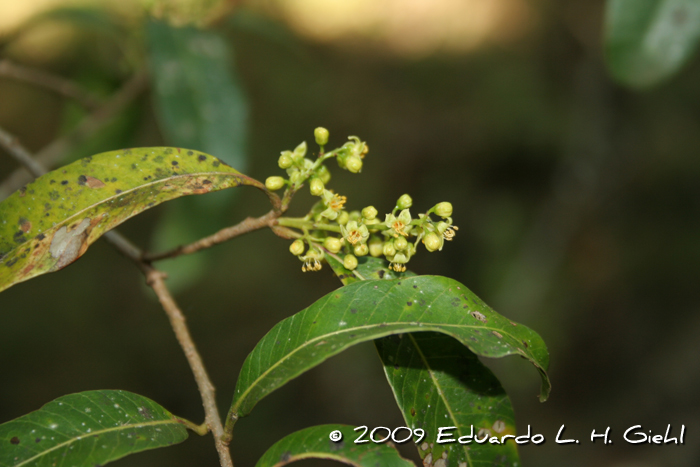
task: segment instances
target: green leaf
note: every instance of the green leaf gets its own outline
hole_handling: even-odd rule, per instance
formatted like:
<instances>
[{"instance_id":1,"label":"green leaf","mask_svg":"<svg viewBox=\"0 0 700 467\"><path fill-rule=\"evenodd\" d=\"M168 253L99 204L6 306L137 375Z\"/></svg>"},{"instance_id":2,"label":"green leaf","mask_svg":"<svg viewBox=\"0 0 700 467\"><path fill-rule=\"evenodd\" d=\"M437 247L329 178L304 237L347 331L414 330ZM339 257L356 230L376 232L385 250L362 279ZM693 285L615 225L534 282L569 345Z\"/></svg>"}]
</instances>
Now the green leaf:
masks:
<instances>
[{"instance_id":1,"label":"green leaf","mask_svg":"<svg viewBox=\"0 0 700 467\"><path fill-rule=\"evenodd\" d=\"M45 405L41 409L0 425L0 467L30 466L34 467L69 466L87 466L102 465L130 454L150 449L169 446L184 441L188 436L185 424L152 400L126 391L97 390L63 396Z\"/></svg>"},{"instance_id":2,"label":"green leaf","mask_svg":"<svg viewBox=\"0 0 700 467\"><path fill-rule=\"evenodd\" d=\"M162 21L151 20L146 27L154 91L155 109L166 141L171 145L196 148L206 152L219 155L226 162L242 170L246 168L247 125L248 105L234 66L232 51L224 37L217 31L200 29L193 27L176 27ZM230 210L231 198L221 199L208 197L188 200L181 206L168 206L153 235L152 245L155 250L162 250L205 236ZM210 252L204 252L181 261L164 263L162 269L169 275L171 289L176 290L192 284L201 277L207 266L216 257ZM197 212L204 221L192 222L192 212Z\"/></svg>"},{"instance_id":3,"label":"green leaf","mask_svg":"<svg viewBox=\"0 0 700 467\"><path fill-rule=\"evenodd\" d=\"M194 148L217 155L230 164L245 170L245 157L248 105L233 68L232 53L226 40L216 31L199 29L194 27L174 27L165 22L153 20L146 25L150 56L150 62L155 92L155 106L162 130L169 143L177 146Z\"/></svg>"},{"instance_id":4,"label":"green leaf","mask_svg":"<svg viewBox=\"0 0 700 467\"><path fill-rule=\"evenodd\" d=\"M423 428L428 434L428 438L435 441L440 427L454 426L451 438L457 439L461 436L477 435L478 439L503 436L515 434L514 412L511 403L499 382L490 370L484 366L474 354L456 340L443 334L429 332L406 334L401 337L389 336L374 341L383 363L386 376L407 424L412 428ZM511 440L504 444L487 443L451 444L418 443L417 448L426 466L445 456L449 465L490 466L497 458L500 465L517 465L519 459L515 443ZM344 284L355 282L361 279L391 278L398 273L388 269L386 261L378 258L364 257L360 259L357 269L353 272L346 270L338 258L327 255L328 262ZM400 274L405 277L415 276L410 270Z\"/></svg>"},{"instance_id":5,"label":"green leaf","mask_svg":"<svg viewBox=\"0 0 700 467\"><path fill-rule=\"evenodd\" d=\"M0 291L38 275L63 268L82 255L91 244L104 233L126 220L155 205L185 195L200 194L240 185L252 185L270 194L261 183L242 174L213 156L195 151L176 148L140 148L108 152L82 159L38 178L0 203Z\"/></svg>"},{"instance_id":6,"label":"green leaf","mask_svg":"<svg viewBox=\"0 0 700 467\"><path fill-rule=\"evenodd\" d=\"M376 444L371 442L356 444L354 442L362 432L355 431L353 426L334 424L310 427L288 435L270 447L257 463L255 467L279 467L301 459L318 458L334 460L358 467L415 467L413 463L401 457L394 448L386 444ZM331 441L329 437L333 431L339 431L342 435L341 440L337 442ZM401 436L405 438L407 431L402 429ZM382 437L387 434L382 433Z\"/></svg>"},{"instance_id":7,"label":"green leaf","mask_svg":"<svg viewBox=\"0 0 700 467\"><path fill-rule=\"evenodd\" d=\"M544 342L534 331L513 322L496 313L459 282L441 276L417 276L390 280L370 280L353 283L328 294L309 307L277 324L256 346L246 360L241 370L229 416L229 425L239 417L247 415L258 401L287 382L347 348L358 343L400 333L426 331L437 331L454 337L478 355L490 357L500 357L517 354L529 359L539 371L542 379L541 401L547 398L550 386L546 371L548 364L548 355Z\"/></svg>"},{"instance_id":8,"label":"green leaf","mask_svg":"<svg viewBox=\"0 0 700 467\"><path fill-rule=\"evenodd\" d=\"M688 61L694 52L700 37L700 3L696 0L608 0L606 7L605 36L608 67L615 78L625 84L635 87L648 87L672 76Z\"/></svg>"},{"instance_id":9,"label":"green leaf","mask_svg":"<svg viewBox=\"0 0 700 467\"><path fill-rule=\"evenodd\" d=\"M401 273L395 272L388 268L388 262L384 259L368 256L358 257L358 265L355 270L351 271L344 267L342 259L325 249L325 257L330 266L343 285L347 285L358 281L369 280L383 279L387 280L415 276L415 273L409 270Z\"/></svg>"},{"instance_id":10,"label":"green leaf","mask_svg":"<svg viewBox=\"0 0 700 467\"><path fill-rule=\"evenodd\" d=\"M389 382L408 426L425 430L427 439L436 440L440 427L456 427L448 432L452 439L473 435L480 439L496 437L500 443L504 435L515 435L514 411L508 397L496 377L461 343L443 334L428 332L386 337L375 341ZM444 444L426 442L418 444L419 453L426 465L432 465L435 460L446 458L449 465L461 465L465 463L471 467L485 467L494 465L494 460L498 460L497 465L517 466L519 460L516 443L511 438L504 444L471 442L467 445L456 442Z\"/></svg>"}]
</instances>

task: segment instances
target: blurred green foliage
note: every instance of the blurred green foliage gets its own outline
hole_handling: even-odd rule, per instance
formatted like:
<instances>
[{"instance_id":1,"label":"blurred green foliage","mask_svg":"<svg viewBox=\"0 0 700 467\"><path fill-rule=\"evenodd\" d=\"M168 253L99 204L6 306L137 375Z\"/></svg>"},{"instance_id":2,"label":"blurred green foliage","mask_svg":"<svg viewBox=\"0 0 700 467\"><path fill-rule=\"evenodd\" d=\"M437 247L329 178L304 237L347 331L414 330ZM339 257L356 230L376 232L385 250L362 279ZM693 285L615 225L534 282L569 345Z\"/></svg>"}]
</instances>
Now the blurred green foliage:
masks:
<instances>
[{"instance_id":1,"label":"blurred green foliage","mask_svg":"<svg viewBox=\"0 0 700 467\"><path fill-rule=\"evenodd\" d=\"M361 186L350 175L338 174L333 183L355 208L409 192L421 210L420 200L451 199L460 235L446 254L418 256L411 265L415 273L448 275L466 284L496 310L539 331L553 355L550 373L556 384L549 403L537 403L538 378L520 362L488 362L513 400L519 432L529 426L548 437L547 444L520 448L524 466L592 465L695 466L700 459L698 444L657 446L603 445L587 443L590 432L610 426L614 437L636 423L656 432L685 424L690 434L700 429L696 336L700 331L698 280L700 273L700 158L700 64L689 59L697 33L685 35L682 60L664 61L655 74L644 74L644 85L677 72L670 81L642 94L617 85L605 69L610 65L615 76L636 75L623 67L605 62L616 55L603 0L572 0L568 2L532 2L537 25L517 41L488 43L463 54L435 51L419 58L402 58L382 48L316 42L301 36L270 8L242 7L217 23L217 30L234 52L241 85L250 108L248 138L249 174L261 180L275 173L280 148L296 146L299 137L320 124L332 130L330 145L339 143L335 135L362 134L373 148L364 165ZM189 370L156 302L143 299L134 267L103 244L96 244L85 257L61 273L42 277L0 293L0 351L3 355L0 420L16 418L59 396L88 389L119 388L141 394L190 419L201 420L202 412ZM214 248L217 257L201 280L178 296L225 409L244 357L275 322L305 307L338 285L329 270L303 275L284 241L265 231ZM308 425L332 422L373 426L399 426L403 423L370 344L343 353L258 404L258 416L240 420L232 447L238 465L252 465L272 441ZM52 28L58 20L36 21L0 39L1 56L66 76L106 98L145 63L144 28L132 17L106 11L106 18L122 27L119 37L76 24L39 53L29 48L27 37ZM35 152L69 130L76 118L63 98L38 87L0 76L0 125L16 134ZM89 142L91 154L124 146L166 145L150 92L134 100ZM195 437L181 446L128 458L128 465L212 465L217 461L209 439ZM209 231L267 211L267 201L253 190L242 190L222 219L212 219ZM123 225L126 234L147 246L165 212L158 208ZM582 445L559 447L552 441L562 423ZM0 157L0 176L12 173L17 164L8 157ZM225 205L231 192L204 197L222 198ZM80 144L65 159L78 157Z\"/></svg>"}]
</instances>

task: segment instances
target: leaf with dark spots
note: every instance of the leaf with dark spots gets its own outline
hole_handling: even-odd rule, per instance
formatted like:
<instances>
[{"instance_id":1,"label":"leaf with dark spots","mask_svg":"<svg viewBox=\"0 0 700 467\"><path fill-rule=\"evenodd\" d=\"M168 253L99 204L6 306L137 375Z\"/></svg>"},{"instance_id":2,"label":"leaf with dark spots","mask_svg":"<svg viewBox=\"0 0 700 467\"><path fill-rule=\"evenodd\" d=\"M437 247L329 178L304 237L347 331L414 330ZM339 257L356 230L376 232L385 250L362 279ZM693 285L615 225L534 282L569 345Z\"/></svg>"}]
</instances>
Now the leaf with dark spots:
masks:
<instances>
[{"instance_id":1,"label":"leaf with dark spots","mask_svg":"<svg viewBox=\"0 0 700 467\"><path fill-rule=\"evenodd\" d=\"M440 426L455 426L455 437L470 435L473 425L479 433L497 437L516 434L512 406L496 377L481 364L475 354L460 341L442 333L426 332L384 337L375 341L388 380L407 425L425 429L428 437L434 439ZM511 439L507 444L483 443L437 445L430 443L422 443L416 447L425 465L435 465L435 460L442 460L445 465L466 465L480 467L495 465L515 465L519 462L517 450ZM338 275L348 276L342 283L356 283L367 278L363 274L379 276L374 267L384 262L375 258L368 258L361 267L349 274L343 272L342 263L330 256L329 262ZM476 304L482 311L491 310L480 300L469 292L453 296L448 302L452 308L461 301ZM483 340L480 329L476 329L468 338L474 350ZM492 329L491 334L500 340L504 337L501 332ZM485 356L493 354L490 349L481 348L479 354ZM516 326L512 321L504 320L501 327ZM420 292L420 284L412 284L410 288ZM527 346L515 350L522 355ZM413 276L413 272L407 271L402 275ZM407 301L408 306L415 302Z\"/></svg>"},{"instance_id":2,"label":"leaf with dark spots","mask_svg":"<svg viewBox=\"0 0 700 467\"><path fill-rule=\"evenodd\" d=\"M292 379L315 367L327 359L356 344L394 334L431 331L443 333L453 337L477 354L498 357L510 355L524 355L538 370L542 379L541 400L547 399L551 385L546 372L548 355L544 342L535 332L524 326L513 327L508 320L483 305L481 309L491 317L488 326L461 312L456 312L449 305L450 301L461 294L472 294L465 286L451 279L438 276L415 276L396 280L370 280L354 282L342 288L342 293L331 292L307 308L278 323L258 343L243 364L231 407L231 414L236 418L247 415L257 402ZM415 311L416 315L407 315L405 303L421 297L426 301L425 310ZM496 330L504 337L500 339L489 332L481 334L476 343L469 338L480 330ZM524 338L532 344L526 350L521 343ZM281 340L286 345L275 347L274 340ZM361 312L351 314L352 307ZM326 343L322 346L315 345L321 341Z\"/></svg>"},{"instance_id":3,"label":"leaf with dark spots","mask_svg":"<svg viewBox=\"0 0 700 467\"><path fill-rule=\"evenodd\" d=\"M46 467L58 465L69 466L74 465L87 466L102 465L134 453L167 446L184 441L189 435L181 420L150 399L125 391L105 390L101 391L88 391L61 397L26 415L0 425L0 466L29 466ZM145 411L150 417L144 416Z\"/></svg>"},{"instance_id":4,"label":"leaf with dark spots","mask_svg":"<svg viewBox=\"0 0 700 467\"><path fill-rule=\"evenodd\" d=\"M353 442L362 433L355 430L353 426L332 424L306 428L291 434L280 440L267 450L254 467L280 467L299 460L312 458L333 460L342 463L357 467L415 467L413 463L401 457L391 443L379 444L370 442L358 444ZM341 441L334 442L329 439L330 434L340 432Z\"/></svg>"},{"instance_id":5,"label":"leaf with dark spots","mask_svg":"<svg viewBox=\"0 0 700 467\"><path fill-rule=\"evenodd\" d=\"M78 161L41 177L24 187L34 191L34 195L21 197L21 192L16 192L0 203L0 219L19 219L20 223L0 222L0 253L4 267L0 267L0 291L41 274L61 269L81 256L94 241L107 231L150 207L181 196L206 193L240 185L252 185L266 192L274 203L277 199L261 183L225 166L213 167L213 156L202 162L174 154L168 157L179 157L178 174L172 174L170 163L156 164L153 156L147 163L141 160L145 154L162 155L169 148L141 148L128 151L113 151L92 156L89 165ZM57 179L73 180L66 185L51 184ZM102 180L110 180L110 190L99 189L107 185ZM27 248L31 254L20 257ZM51 242L41 242L46 237Z\"/></svg>"}]
</instances>

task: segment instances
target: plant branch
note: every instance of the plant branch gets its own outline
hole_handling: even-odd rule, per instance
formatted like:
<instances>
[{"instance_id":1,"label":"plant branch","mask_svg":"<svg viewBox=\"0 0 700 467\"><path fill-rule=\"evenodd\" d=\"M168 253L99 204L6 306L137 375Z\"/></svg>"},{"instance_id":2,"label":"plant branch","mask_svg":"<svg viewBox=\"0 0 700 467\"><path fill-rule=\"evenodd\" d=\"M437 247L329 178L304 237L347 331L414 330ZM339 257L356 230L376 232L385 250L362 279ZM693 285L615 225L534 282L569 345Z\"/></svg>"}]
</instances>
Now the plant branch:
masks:
<instances>
[{"instance_id":1,"label":"plant branch","mask_svg":"<svg viewBox=\"0 0 700 467\"><path fill-rule=\"evenodd\" d=\"M260 217L256 218L249 217L234 226L227 227L207 237L205 237L187 245L182 245L168 251L153 254L145 253L143 259L148 262L156 261L193 253L227 241L235 237L257 230L267 227L272 228L276 223L280 213L274 210Z\"/></svg>"},{"instance_id":2,"label":"plant branch","mask_svg":"<svg viewBox=\"0 0 700 467\"><path fill-rule=\"evenodd\" d=\"M42 87L74 100L86 109L91 111L96 109L101 105L101 100L69 80L44 71L16 64L6 59L0 60L0 76L14 79Z\"/></svg>"},{"instance_id":3,"label":"plant branch","mask_svg":"<svg viewBox=\"0 0 700 467\"><path fill-rule=\"evenodd\" d=\"M35 177L43 175L46 171L42 165L36 162L29 152L19 141L16 137L0 127L0 145Z\"/></svg>"},{"instance_id":4,"label":"plant branch","mask_svg":"<svg viewBox=\"0 0 700 467\"><path fill-rule=\"evenodd\" d=\"M227 444L223 442L224 430L216 404L215 389L207 373L200 355L197 351L187 326L185 318L165 284L165 273L154 268L149 261L143 259L144 253L127 238L115 230L103 234L106 240L125 256L133 261L143 273L147 283L155 292L168 318L195 378L202 400L205 416L205 425L212 431L222 467L234 467ZM47 170L31 156L29 152L21 145L15 137L0 128L0 144L4 147L14 156L36 177L43 175ZM204 434L202 427L190 423L188 427L200 434ZM272 211L268 215L273 214L272 221L276 220Z\"/></svg>"},{"instance_id":5,"label":"plant branch","mask_svg":"<svg viewBox=\"0 0 700 467\"><path fill-rule=\"evenodd\" d=\"M73 148L98 131L103 127L130 102L146 89L147 83L147 77L145 73L138 73L128 81L102 106L88 116L69 134L52 142L32 158L44 167L52 167ZM0 201L32 179L23 168L17 168L0 186Z\"/></svg>"},{"instance_id":6,"label":"plant branch","mask_svg":"<svg viewBox=\"0 0 700 467\"><path fill-rule=\"evenodd\" d=\"M224 434L224 430L216 404L215 390L189 332L184 316L164 283L165 274L153 267L145 274L148 285L152 287L168 317L175 334L192 370L200 392L205 412L205 422L214 435L215 443L222 467L234 467L228 447L222 440Z\"/></svg>"}]
</instances>

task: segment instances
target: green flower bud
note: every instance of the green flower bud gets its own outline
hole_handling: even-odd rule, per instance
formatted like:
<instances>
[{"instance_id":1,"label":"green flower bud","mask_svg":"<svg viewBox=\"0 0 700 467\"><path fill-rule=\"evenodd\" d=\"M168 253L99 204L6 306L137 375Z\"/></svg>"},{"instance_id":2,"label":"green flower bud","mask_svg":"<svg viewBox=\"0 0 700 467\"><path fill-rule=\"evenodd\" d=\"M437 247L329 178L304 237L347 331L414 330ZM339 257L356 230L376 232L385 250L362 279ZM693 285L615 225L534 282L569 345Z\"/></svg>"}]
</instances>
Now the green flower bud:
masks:
<instances>
[{"instance_id":1,"label":"green flower bud","mask_svg":"<svg viewBox=\"0 0 700 467\"><path fill-rule=\"evenodd\" d=\"M347 211L341 211L336 219L336 221L339 225L343 225L347 224L350 219L350 217Z\"/></svg>"},{"instance_id":2,"label":"green flower bud","mask_svg":"<svg viewBox=\"0 0 700 467\"><path fill-rule=\"evenodd\" d=\"M318 178L313 178L310 183L310 192L312 196L320 196L323 194L325 187L323 182Z\"/></svg>"},{"instance_id":3,"label":"green flower bud","mask_svg":"<svg viewBox=\"0 0 700 467\"><path fill-rule=\"evenodd\" d=\"M307 150L307 145L305 141L301 143L294 149L294 153L293 157L295 161L301 160L306 154Z\"/></svg>"},{"instance_id":4,"label":"green flower bud","mask_svg":"<svg viewBox=\"0 0 700 467\"><path fill-rule=\"evenodd\" d=\"M290 151L283 151L280 156L278 160L278 166L282 169L286 169L292 166L294 161L292 156L292 152Z\"/></svg>"},{"instance_id":5,"label":"green flower bud","mask_svg":"<svg viewBox=\"0 0 700 467\"><path fill-rule=\"evenodd\" d=\"M388 241L384 243L383 248L383 254L388 257L393 257L396 253L396 249L392 241Z\"/></svg>"},{"instance_id":6,"label":"green flower bud","mask_svg":"<svg viewBox=\"0 0 700 467\"><path fill-rule=\"evenodd\" d=\"M321 147L325 146L328 142L329 136L329 131L325 128L321 127L317 127L314 131L314 135L316 143Z\"/></svg>"},{"instance_id":7,"label":"green flower bud","mask_svg":"<svg viewBox=\"0 0 700 467\"><path fill-rule=\"evenodd\" d=\"M339 238L333 237L327 237L324 242L324 247L330 251L332 253L338 253L340 250L342 246L342 242Z\"/></svg>"},{"instance_id":8,"label":"green flower bud","mask_svg":"<svg viewBox=\"0 0 700 467\"><path fill-rule=\"evenodd\" d=\"M325 165L321 165L316 171L316 176L325 184L326 184L330 181L331 177L331 175L329 171Z\"/></svg>"},{"instance_id":9,"label":"green flower bud","mask_svg":"<svg viewBox=\"0 0 700 467\"><path fill-rule=\"evenodd\" d=\"M358 173L362 170L363 162L359 156L352 155L347 158L345 162L347 170L353 173Z\"/></svg>"},{"instance_id":10,"label":"green flower bud","mask_svg":"<svg viewBox=\"0 0 700 467\"><path fill-rule=\"evenodd\" d=\"M297 256L301 255L304 251L305 247L304 242L300 239L296 239L290 246L290 251L293 255Z\"/></svg>"},{"instance_id":11,"label":"green flower bud","mask_svg":"<svg viewBox=\"0 0 700 467\"><path fill-rule=\"evenodd\" d=\"M304 177L302 173L302 172L297 169L291 169L291 172L289 180L291 185L295 188L304 181Z\"/></svg>"},{"instance_id":12,"label":"green flower bud","mask_svg":"<svg viewBox=\"0 0 700 467\"><path fill-rule=\"evenodd\" d=\"M400 209L407 209L411 207L412 205L412 198L407 194L403 194L398 200L396 206Z\"/></svg>"},{"instance_id":13,"label":"green flower bud","mask_svg":"<svg viewBox=\"0 0 700 467\"><path fill-rule=\"evenodd\" d=\"M354 210L349 213L350 219L351 220L358 221L361 219L361 215L360 211Z\"/></svg>"},{"instance_id":14,"label":"green flower bud","mask_svg":"<svg viewBox=\"0 0 700 467\"><path fill-rule=\"evenodd\" d=\"M394 247L398 250L404 250L408 247L408 242L405 237L401 236L400 236L394 240Z\"/></svg>"},{"instance_id":15,"label":"green flower bud","mask_svg":"<svg viewBox=\"0 0 700 467\"><path fill-rule=\"evenodd\" d=\"M451 216L453 212L453 208L451 203L447 202L443 202L439 203L435 206L434 211L437 215L443 218L446 218Z\"/></svg>"},{"instance_id":16,"label":"green flower bud","mask_svg":"<svg viewBox=\"0 0 700 467\"><path fill-rule=\"evenodd\" d=\"M266 179L265 184L266 188L269 190L274 191L278 190L284 186L285 182L284 178L280 176L271 176Z\"/></svg>"},{"instance_id":17,"label":"green flower bud","mask_svg":"<svg viewBox=\"0 0 700 467\"><path fill-rule=\"evenodd\" d=\"M423 238L423 242L426 248L429 252L433 252L441 249L443 245L443 241L442 237L432 232L428 234Z\"/></svg>"},{"instance_id":18,"label":"green flower bud","mask_svg":"<svg viewBox=\"0 0 700 467\"><path fill-rule=\"evenodd\" d=\"M361 212L363 218L367 220L371 220L375 219L378 213L377 209L372 206L368 206L364 208L363 208Z\"/></svg>"},{"instance_id":19,"label":"green flower bud","mask_svg":"<svg viewBox=\"0 0 700 467\"><path fill-rule=\"evenodd\" d=\"M343 261L343 265L346 269L350 270L354 270L358 265L358 261L357 258L353 255L348 254L344 257Z\"/></svg>"},{"instance_id":20,"label":"green flower bud","mask_svg":"<svg viewBox=\"0 0 700 467\"><path fill-rule=\"evenodd\" d=\"M377 237L373 237L368 243L370 255L374 257L380 257L383 253L383 248L384 244L382 240Z\"/></svg>"},{"instance_id":21,"label":"green flower bud","mask_svg":"<svg viewBox=\"0 0 700 467\"><path fill-rule=\"evenodd\" d=\"M343 152L337 154L336 160L338 164L339 167L345 170L347 169L347 167L346 162L348 157L347 153L341 153Z\"/></svg>"},{"instance_id":22,"label":"green flower bud","mask_svg":"<svg viewBox=\"0 0 700 467\"><path fill-rule=\"evenodd\" d=\"M358 244L354 246L354 252L355 256L364 256L368 254L369 253L369 249L367 245L368 244Z\"/></svg>"}]
</instances>

